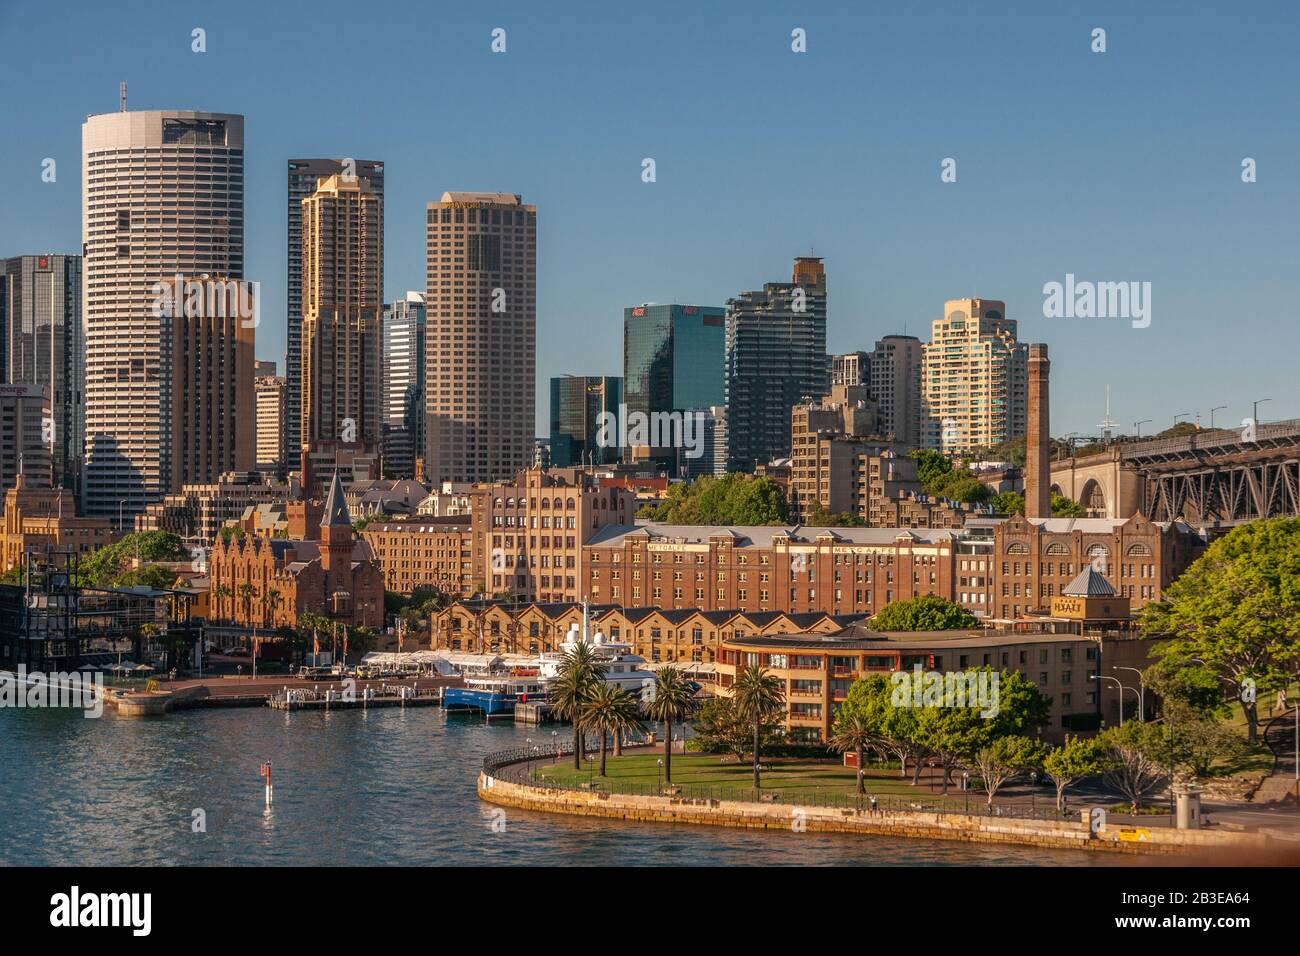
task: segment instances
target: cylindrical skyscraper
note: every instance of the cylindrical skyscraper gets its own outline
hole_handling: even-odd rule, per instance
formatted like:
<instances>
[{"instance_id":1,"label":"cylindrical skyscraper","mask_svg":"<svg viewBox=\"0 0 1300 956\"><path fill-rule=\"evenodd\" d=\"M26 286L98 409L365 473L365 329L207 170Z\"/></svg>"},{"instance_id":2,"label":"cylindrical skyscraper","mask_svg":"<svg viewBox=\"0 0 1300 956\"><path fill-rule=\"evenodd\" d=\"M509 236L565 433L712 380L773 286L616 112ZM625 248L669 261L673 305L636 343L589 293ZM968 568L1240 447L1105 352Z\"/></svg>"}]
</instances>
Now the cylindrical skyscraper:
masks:
<instances>
[{"instance_id":1,"label":"cylindrical skyscraper","mask_svg":"<svg viewBox=\"0 0 1300 956\"><path fill-rule=\"evenodd\" d=\"M244 276L244 152L242 115L179 111L119 112L88 117L83 126L83 226L86 383L84 511L93 516L128 519L171 490L178 477L173 460L173 323L159 310L159 286L179 275L192 279L207 275L239 280Z\"/></svg>"}]
</instances>

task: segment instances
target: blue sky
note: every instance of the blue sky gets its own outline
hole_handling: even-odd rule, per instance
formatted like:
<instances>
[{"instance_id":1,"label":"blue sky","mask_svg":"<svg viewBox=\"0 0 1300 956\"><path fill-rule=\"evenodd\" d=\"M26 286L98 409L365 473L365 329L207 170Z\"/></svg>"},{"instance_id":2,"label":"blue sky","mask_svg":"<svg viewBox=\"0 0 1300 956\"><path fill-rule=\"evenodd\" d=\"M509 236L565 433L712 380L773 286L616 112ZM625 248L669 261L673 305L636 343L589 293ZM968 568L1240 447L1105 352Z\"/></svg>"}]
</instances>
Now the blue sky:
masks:
<instances>
[{"instance_id":1,"label":"blue sky","mask_svg":"<svg viewBox=\"0 0 1300 956\"><path fill-rule=\"evenodd\" d=\"M1272 398L1261 418L1300 417L1300 324L1283 306L1300 301L1300 133L1294 40L1300 20L1296 3L924 3L587 3L204 3L23 4L0 0L0 182L0 255L77 251L80 240L80 125L87 114L116 110L118 81L128 81L131 108L192 108L246 115L246 275L264 284L258 356L284 361L285 161L292 156L352 156L386 161L386 297L424 287L424 205L447 189L516 191L539 207L538 428L544 433L550 375L620 372L622 307L646 301L722 304L729 295L788 277L791 257L813 251L827 259L830 349L846 352L903 329L925 338L945 299L969 294L1004 299L1024 339L1050 343L1053 361L1053 433L1096 431L1108 382L1120 427L1148 418L1144 433L1219 404L1218 425L1249 415L1252 399ZM1136 330L1124 319L1044 319L1043 283L1079 279L1152 282L1152 325ZM40 182L42 158L57 158L58 182ZM1107 53L1090 52L1092 28L1107 29ZM192 28L206 29L208 53L191 53ZM1242 158L1257 160L1258 182L1241 183ZM940 160L957 160L957 182L940 182ZM793 28L806 29L808 53L790 52ZM507 30L507 53L489 51L494 27ZM656 159L657 183L641 182L642 158Z\"/></svg>"}]
</instances>

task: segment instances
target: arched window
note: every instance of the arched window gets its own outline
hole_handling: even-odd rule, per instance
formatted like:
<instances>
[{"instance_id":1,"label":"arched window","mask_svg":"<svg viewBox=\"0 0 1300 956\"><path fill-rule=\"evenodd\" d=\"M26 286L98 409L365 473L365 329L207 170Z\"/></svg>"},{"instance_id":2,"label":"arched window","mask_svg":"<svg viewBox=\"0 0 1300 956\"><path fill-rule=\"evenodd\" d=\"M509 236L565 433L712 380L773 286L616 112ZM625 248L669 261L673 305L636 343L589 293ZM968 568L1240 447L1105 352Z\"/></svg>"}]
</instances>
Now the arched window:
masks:
<instances>
[{"instance_id":1,"label":"arched window","mask_svg":"<svg viewBox=\"0 0 1300 956\"><path fill-rule=\"evenodd\" d=\"M1068 547L1060 542L1053 542L1048 545L1045 553L1048 555L1067 555L1071 552Z\"/></svg>"},{"instance_id":2,"label":"arched window","mask_svg":"<svg viewBox=\"0 0 1300 956\"><path fill-rule=\"evenodd\" d=\"M1023 542L1011 542L1006 549L1006 553L1012 555L1026 555L1030 553L1028 548Z\"/></svg>"},{"instance_id":3,"label":"arched window","mask_svg":"<svg viewBox=\"0 0 1300 956\"><path fill-rule=\"evenodd\" d=\"M1151 556L1152 552L1149 546L1143 543L1136 543L1129 546L1126 552L1127 556L1140 556L1147 557Z\"/></svg>"}]
</instances>

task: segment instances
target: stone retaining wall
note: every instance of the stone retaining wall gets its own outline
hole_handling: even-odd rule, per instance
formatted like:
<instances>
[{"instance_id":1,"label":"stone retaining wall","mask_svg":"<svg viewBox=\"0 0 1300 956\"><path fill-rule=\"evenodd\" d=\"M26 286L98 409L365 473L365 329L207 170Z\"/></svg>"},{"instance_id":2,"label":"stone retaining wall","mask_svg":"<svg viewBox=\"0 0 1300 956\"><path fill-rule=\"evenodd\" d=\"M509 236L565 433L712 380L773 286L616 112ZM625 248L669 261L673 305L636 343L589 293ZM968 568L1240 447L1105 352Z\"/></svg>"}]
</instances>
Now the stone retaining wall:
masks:
<instances>
[{"instance_id":1,"label":"stone retaining wall","mask_svg":"<svg viewBox=\"0 0 1300 956\"><path fill-rule=\"evenodd\" d=\"M1145 829L1109 826L1094 834L1086 823L1088 811L1082 811L1081 822L1032 820L926 812L877 811L676 797L639 796L593 791L572 791L522 785L480 773L477 787L479 798L494 804L528 810L647 822L684 823L745 828L798 830L1028 845L1057 849L1103 850L1127 853L1170 853L1203 848L1259 848L1270 844L1267 836L1208 830L1182 830L1154 827Z\"/></svg>"}]
</instances>

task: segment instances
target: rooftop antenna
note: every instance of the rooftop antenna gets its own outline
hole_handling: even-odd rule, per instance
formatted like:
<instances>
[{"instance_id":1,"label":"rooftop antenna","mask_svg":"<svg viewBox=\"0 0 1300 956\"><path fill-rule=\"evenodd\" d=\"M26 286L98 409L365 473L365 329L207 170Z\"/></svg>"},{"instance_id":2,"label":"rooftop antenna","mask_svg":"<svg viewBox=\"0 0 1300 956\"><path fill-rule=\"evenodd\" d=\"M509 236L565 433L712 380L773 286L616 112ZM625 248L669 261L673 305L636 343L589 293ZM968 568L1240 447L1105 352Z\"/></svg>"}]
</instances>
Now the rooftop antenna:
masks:
<instances>
[{"instance_id":1,"label":"rooftop antenna","mask_svg":"<svg viewBox=\"0 0 1300 956\"><path fill-rule=\"evenodd\" d=\"M127 84L125 81L121 81L119 85L120 112L127 112Z\"/></svg>"},{"instance_id":2,"label":"rooftop antenna","mask_svg":"<svg viewBox=\"0 0 1300 956\"><path fill-rule=\"evenodd\" d=\"M1111 441L1112 435L1112 430L1117 423L1111 418L1110 395L1110 386L1106 385L1106 411L1104 419L1099 425L1102 430L1102 441L1107 444Z\"/></svg>"}]
</instances>

